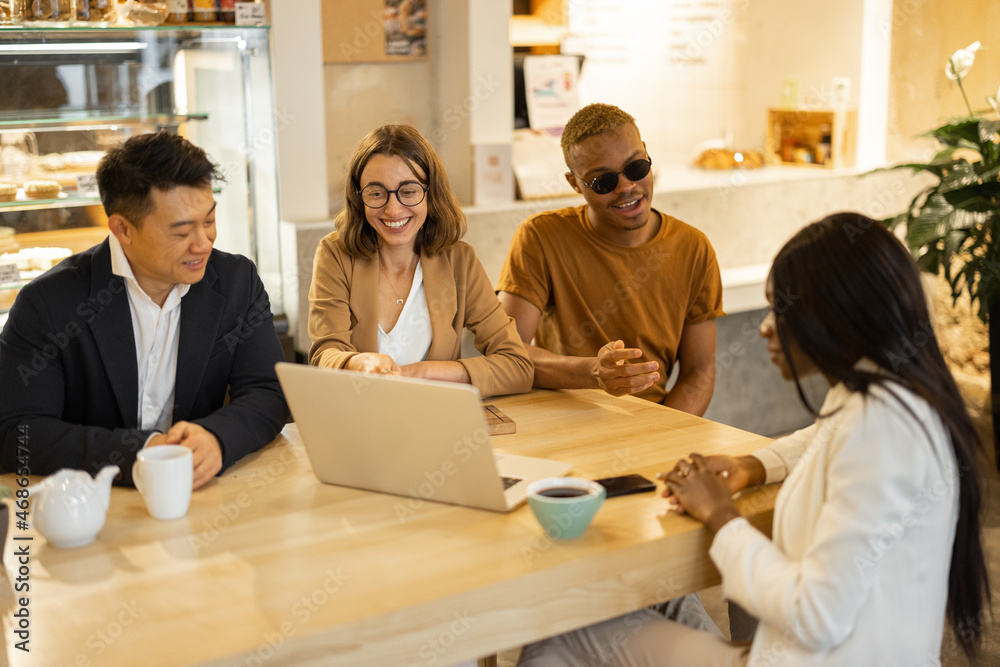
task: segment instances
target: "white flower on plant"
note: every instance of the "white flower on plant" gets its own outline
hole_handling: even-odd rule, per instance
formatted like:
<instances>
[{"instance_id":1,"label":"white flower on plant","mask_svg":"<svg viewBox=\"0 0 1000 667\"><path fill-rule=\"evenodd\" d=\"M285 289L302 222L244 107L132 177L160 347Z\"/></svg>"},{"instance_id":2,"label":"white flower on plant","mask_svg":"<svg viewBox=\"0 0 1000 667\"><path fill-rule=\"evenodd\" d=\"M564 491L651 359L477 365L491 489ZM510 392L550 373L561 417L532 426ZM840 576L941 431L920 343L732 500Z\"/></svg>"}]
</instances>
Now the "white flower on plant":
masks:
<instances>
[{"instance_id":1,"label":"white flower on plant","mask_svg":"<svg viewBox=\"0 0 1000 667\"><path fill-rule=\"evenodd\" d=\"M987 96L987 100L993 109L996 114L1000 115L1000 89L999 87L996 96L992 97Z\"/></svg>"},{"instance_id":2,"label":"white flower on plant","mask_svg":"<svg viewBox=\"0 0 1000 667\"><path fill-rule=\"evenodd\" d=\"M946 75L949 79L954 80L963 78L967 75L973 64L975 59L975 54L981 47L981 43L977 40L964 49L959 49L954 53L946 64L945 71Z\"/></svg>"}]
</instances>

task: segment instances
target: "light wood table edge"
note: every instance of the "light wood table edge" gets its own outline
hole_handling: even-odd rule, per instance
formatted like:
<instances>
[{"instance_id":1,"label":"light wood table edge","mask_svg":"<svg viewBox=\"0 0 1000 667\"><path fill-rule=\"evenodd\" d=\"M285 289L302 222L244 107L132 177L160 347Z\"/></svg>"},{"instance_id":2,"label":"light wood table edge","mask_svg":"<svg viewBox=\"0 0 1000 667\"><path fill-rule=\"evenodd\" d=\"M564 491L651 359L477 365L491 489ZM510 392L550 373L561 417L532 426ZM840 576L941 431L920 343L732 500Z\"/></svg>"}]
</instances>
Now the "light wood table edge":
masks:
<instances>
[{"instance_id":1,"label":"light wood table edge","mask_svg":"<svg viewBox=\"0 0 1000 667\"><path fill-rule=\"evenodd\" d=\"M264 663L306 666L368 667L385 664L413 667L420 665L446 665L483 657L622 615L718 584L721 577L707 556L712 537L706 528L693 526L691 530L672 539L647 543L636 549L616 551L559 565L527 575L534 590L572 588L573 595L554 595L546 605L527 608L519 605L518 587L526 585L523 578L516 587L501 582L403 610L397 610L308 635L285 638ZM779 486L771 485L747 492L737 505L754 526L770 536L774 502ZM690 544L705 554L696 567L671 571L673 561ZM229 667L246 652L198 664L207 667ZM438 620L443 608L451 611ZM461 647L451 651L452 642Z\"/></svg>"}]
</instances>

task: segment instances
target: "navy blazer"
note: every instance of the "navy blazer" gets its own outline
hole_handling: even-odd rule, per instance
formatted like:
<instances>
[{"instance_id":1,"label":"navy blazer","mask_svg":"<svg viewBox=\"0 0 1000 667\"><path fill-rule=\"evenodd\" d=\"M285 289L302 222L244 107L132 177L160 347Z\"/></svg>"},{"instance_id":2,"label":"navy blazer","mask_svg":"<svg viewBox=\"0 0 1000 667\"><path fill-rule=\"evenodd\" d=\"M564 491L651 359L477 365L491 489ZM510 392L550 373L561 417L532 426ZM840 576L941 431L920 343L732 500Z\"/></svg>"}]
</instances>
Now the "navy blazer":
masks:
<instances>
[{"instance_id":1,"label":"navy blazer","mask_svg":"<svg viewBox=\"0 0 1000 667\"><path fill-rule=\"evenodd\" d=\"M117 464L123 471L117 483L132 484L132 463L152 431L138 429L138 372L130 309L124 279L113 274L108 240L70 258L21 289L0 338L0 464L5 470L47 475L65 466L95 472L107 464ZM192 286L182 300L173 419L195 422L214 434L222 447L223 469L273 440L287 420L289 412L273 368L284 357L273 326L268 296L251 260L213 249L203 279Z\"/></svg>"}]
</instances>

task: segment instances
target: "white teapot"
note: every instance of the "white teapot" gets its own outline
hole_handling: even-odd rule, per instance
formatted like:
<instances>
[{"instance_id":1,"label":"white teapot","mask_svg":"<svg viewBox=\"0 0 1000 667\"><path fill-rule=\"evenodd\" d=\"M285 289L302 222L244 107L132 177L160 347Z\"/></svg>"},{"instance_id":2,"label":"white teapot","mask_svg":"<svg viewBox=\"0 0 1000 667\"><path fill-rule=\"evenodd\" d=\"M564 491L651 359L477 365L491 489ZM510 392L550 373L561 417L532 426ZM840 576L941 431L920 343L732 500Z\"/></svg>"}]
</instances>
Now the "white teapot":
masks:
<instances>
[{"instance_id":1,"label":"white teapot","mask_svg":"<svg viewBox=\"0 0 1000 667\"><path fill-rule=\"evenodd\" d=\"M118 466L110 465L104 467L95 478L83 471L67 469L62 469L28 489L29 494L34 496L31 512L34 526L50 544L59 547L74 547L83 546L93 541L104 525L110 499L111 482L119 472Z\"/></svg>"}]
</instances>

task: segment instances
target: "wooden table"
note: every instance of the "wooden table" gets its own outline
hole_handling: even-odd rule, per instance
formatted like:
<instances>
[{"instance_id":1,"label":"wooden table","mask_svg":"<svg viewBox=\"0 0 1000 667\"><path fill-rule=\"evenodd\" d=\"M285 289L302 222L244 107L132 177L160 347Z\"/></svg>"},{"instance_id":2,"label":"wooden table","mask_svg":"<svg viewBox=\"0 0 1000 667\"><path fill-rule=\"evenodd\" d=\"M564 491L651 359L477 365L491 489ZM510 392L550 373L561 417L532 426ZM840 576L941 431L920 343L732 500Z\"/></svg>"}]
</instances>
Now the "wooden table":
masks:
<instances>
[{"instance_id":1,"label":"wooden table","mask_svg":"<svg viewBox=\"0 0 1000 667\"><path fill-rule=\"evenodd\" d=\"M293 424L274 443L244 460L194 495L187 516L170 522L151 519L135 489L113 488L107 523L95 543L76 549L50 548L40 536L30 544L30 654L12 648L15 600L10 581L17 575L12 543L6 547L7 581L0 583L0 602L10 665L202 665L233 666L286 665L442 666L488 654L605 619L717 583L719 577L706 555L711 536L695 521L668 511L665 499L649 493L608 500L582 538L555 542L546 536L526 506L506 515L326 485L315 480ZM505 452L571 461L576 476L595 478L637 472L651 477L691 451L746 453L766 444L768 439L633 398L615 398L598 391L540 391L490 401L516 422L517 433L493 438L494 448ZM759 526L769 530L775 487L749 492L738 505Z\"/></svg>"}]
</instances>

